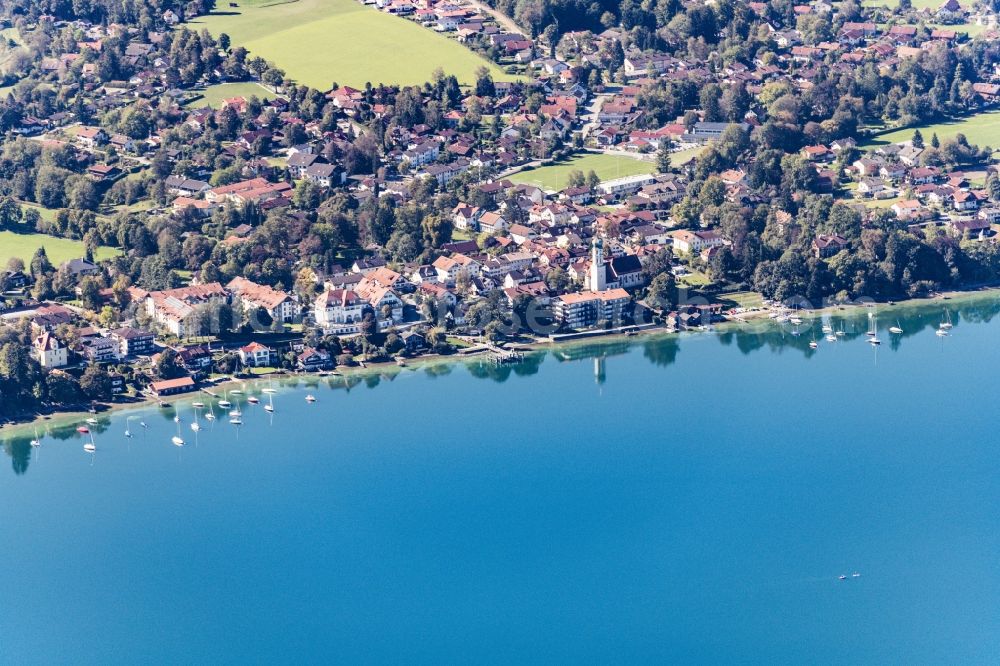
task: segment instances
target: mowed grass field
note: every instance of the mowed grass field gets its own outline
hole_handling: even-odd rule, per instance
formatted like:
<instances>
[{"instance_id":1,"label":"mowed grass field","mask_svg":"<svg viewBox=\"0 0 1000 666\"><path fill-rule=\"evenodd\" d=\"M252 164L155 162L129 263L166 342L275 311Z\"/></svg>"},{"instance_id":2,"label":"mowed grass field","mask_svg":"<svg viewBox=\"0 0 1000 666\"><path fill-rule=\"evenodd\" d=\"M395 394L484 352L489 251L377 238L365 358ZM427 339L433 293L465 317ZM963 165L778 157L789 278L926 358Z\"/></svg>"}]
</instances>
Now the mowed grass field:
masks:
<instances>
[{"instance_id":1,"label":"mowed grass field","mask_svg":"<svg viewBox=\"0 0 1000 666\"><path fill-rule=\"evenodd\" d=\"M361 88L366 82L392 84L420 84L429 80L438 66L467 85L475 82L475 70L484 65L491 69L495 80L513 79L498 67L455 41L406 19L392 16L352 0L298 0L270 5L254 0L249 3L237 0L239 7L229 9L228 2L219 2L215 12L189 22L186 26L197 31L205 27L212 35L229 34L233 45L244 46L253 54L275 63L298 82L322 90L328 90L334 82Z\"/></svg>"},{"instance_id":2,"label":"mowed grass field","mask_svg":"<svg viewBox=\"0 0 1000 666\"><path fill-rule=\"evenodd\" d=\"M943 0L911 0L912 7L917 10L926 9L936 10L943 4ZM899 4L899 0L863 0L862 5L866 7L885 7L891 9L895 9Z\"/></svg>"},{"instance_id":3,"label":"mowed grass field","mask_svg":"<svg viewBox=\"0 0 1000 666\"><path fill-rule=\"evenodd\" d=\"M4 268L11 257L20 257L27 265L39 247L44 247L51 263L56 266L71 259L82 258L84 254L84 246L82 242L35 233L23 234L6 231L0 231L0 268ZM118 249L102 247L97 251L95 259L100 260L110 258L118 254Z\"/></svg>"},{"instance_id":4,"label":"mowed grass field","mask_svg":"<svg viewBox=\"0 0 1000 666\"><path fill-rule=\"evenodd\" d=\"M875 135L861 147L869 147L899 142L909 141L912 137L915 129L920 129L926 143L930 142L931 137L935 132L941 141L954 137L960 133L964 134L970 143L981 147L988 146L994 149L1000 148L1000 109L982 113L955 121L948 121L939 123L883 132Z\"/></svg>"},{"instance_id":5,"label":"mowed grass field","mask_svg":"<svg viewBox=\"0 0 1000 666\"><path fill-rule=\"evenodd\" d=\"M586 175L591 170L595 171L602 181L633 175L653 173L657 167L654 162L622 156L594 153L587 153L553 165L522 171L509 177L512 182L530 184L551 191L558 191L566 188L568 177L571 171L580 170Z\"/></svg>"},{"instance_id":6,"label":"mowed grass field","mask_svg":"<svg viewBox=\"0 0 1000 666\"><path fill-rule=\"evenodd\" d=\"M191 108L200 108L206 106L216 109L221 108L223 100L238 97L247 97L255 96L261 99L273 99L278 96L266 88L256 83L250 82L246 83L227 83L210 86L202 91L199 98L190 103Z\"/></svg>"}]
</instances>

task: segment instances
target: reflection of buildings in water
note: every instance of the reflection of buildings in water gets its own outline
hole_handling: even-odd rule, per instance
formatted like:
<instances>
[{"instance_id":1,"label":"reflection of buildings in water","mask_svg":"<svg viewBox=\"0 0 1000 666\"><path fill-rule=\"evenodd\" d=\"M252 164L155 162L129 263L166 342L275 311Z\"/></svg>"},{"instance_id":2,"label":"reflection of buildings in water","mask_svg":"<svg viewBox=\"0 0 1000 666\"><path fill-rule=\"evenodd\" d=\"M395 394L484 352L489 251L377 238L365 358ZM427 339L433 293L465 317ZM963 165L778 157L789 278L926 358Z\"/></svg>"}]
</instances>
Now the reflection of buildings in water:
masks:
<instances>
[{"instance_id":1,"label":"reflection of buildings in water","mask_svg":"<svg viewBox=\"0 0 1000 666\"><path fill-rule=\"evenodd\" d=\"M604 384L606 380L605 363L605 356L594 356L594 374L595 382L599 385Z\"/></svg>"}]
</instances>

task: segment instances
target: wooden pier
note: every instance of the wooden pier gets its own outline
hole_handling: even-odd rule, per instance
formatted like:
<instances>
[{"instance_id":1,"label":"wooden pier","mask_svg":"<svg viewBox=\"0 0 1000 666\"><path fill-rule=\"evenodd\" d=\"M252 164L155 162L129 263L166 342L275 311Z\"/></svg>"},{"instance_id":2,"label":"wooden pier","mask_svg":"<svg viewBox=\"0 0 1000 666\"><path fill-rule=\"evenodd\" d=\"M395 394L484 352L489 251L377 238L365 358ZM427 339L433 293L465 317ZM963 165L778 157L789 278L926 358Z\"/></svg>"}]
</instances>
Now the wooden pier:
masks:
<instances>
[{"instance_id":1,"label":"wooden pier","mask_svg":"<svg viewBox=\"0 0 1000 666\"><path fill-rule=\"evenodd\" d=\"M490 352L489 359L491 363L498 366L510 364L516 364L524 361L524 353L513 350L507 350L494 346L490 346Z\"/></svg>"}]
</instances>

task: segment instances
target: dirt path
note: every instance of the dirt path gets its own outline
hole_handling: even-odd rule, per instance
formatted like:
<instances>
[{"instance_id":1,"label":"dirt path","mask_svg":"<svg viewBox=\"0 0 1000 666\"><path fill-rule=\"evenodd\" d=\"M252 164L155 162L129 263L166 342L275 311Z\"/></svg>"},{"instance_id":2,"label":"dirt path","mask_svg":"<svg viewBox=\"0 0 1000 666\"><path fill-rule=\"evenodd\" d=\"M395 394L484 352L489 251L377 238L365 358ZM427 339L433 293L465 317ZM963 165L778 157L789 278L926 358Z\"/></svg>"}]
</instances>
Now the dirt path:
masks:
<instances>
[{"instance_id":1,"label":"dirt path","mask_svg":"<svg viewBox=\"0 0 1000 666\"><path fill-rule=\"evenodd\" d=\"M516 24L512 18L499 11L492 8L485 3L478 0L467 0L468 4L475 8L480 12L493 18L503 28L508 32L515 33L527 36L531 34Z\"/></svg>"}]
</instances>

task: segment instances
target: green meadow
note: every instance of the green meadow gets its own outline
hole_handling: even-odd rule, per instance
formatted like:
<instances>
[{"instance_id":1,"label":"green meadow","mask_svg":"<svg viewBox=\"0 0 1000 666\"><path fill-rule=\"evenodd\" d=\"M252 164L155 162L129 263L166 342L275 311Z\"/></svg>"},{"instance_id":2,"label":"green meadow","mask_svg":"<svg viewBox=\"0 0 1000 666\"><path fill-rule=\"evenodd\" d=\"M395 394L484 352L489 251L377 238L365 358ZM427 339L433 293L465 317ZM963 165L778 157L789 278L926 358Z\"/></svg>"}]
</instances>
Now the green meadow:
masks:
<instances>
[{"instance_id":1,"label":"green meadow","mask_svg":"<svg viewBox=\"0 0 1000 666\"><path fill-rule=\"evenodd\" d=\"M329 89L334 82L361 88L366 82L393 84L419 84L429 80L439 66L466 84L474 82L476 69L484 65L491 69L495 80L513 79L496 66L455 41L409 20L389 15L351 0L296 0L292 2L267 3L260 0L239 0L237 8L229 8L227 2L218 2L216 11L187 23L192 30L208 29L213 35L228 34L233 44L245 47L253 54L275 63L299 82L321 90Z\"/></svg>"},{"instance_id":2,"label":"green meadow","mask_svg":"<svg viewBox=\"0 0 1000 666\"><path fill-rule=\"evenodd\" d=\"M22 234L4 230L0 232L0 268L5 266L10 258L19 256L27 265L39 247L44 247L51 263L56 266L66 261L83 257L85 247L81 241L59 238L39 233ZM119 253L117 249L103 247L98 249L95 259L100 260L110 258Z\"/></svg>"},{"instance_id":3,"label":"green meadow","mask_svg":"<svg viewBox=\"0 0 1000 666\"><path fill-rule=\"evenodd\" d=\"M1000 110L993 110L957 120L881 132L870 138L862 147L868 147L906 141L911 139L915 129L920 129L925 141L929 142L935 132L940 140L952 138L961 133L965 135L970 143L981 146L989 146L995 149L1000 148Z\"/></svg>"}]
</instances>

